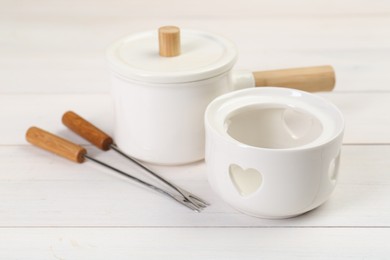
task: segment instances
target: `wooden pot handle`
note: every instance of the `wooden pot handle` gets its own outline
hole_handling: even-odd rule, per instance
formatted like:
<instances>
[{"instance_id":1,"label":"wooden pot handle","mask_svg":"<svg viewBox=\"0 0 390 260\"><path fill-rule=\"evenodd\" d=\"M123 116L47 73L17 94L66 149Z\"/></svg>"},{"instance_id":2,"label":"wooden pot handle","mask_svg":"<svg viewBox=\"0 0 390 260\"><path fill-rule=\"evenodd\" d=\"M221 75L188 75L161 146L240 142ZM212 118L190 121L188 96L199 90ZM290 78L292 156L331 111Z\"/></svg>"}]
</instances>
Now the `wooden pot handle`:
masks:
<instances>
[{"instance_id":1,"label":"wooden pot handle","mask_svg":"<svg viewBox=\"0 0 390 260\"><path fill-rule=\"evenodd\" d=\"M63 115L62 120L63 124L73 131L99 148L105 151L110 149L110 147L113 143L113 139L108 135L86 120L72 111L68 111Z\"/></svg>"},{"instance_id":2,"label":"wooden pot handle","mask_svg":"<svg viewBox=\"0 0 390 260\"><path fill-rule=\"evenodd\" d=\"M84 156L87 152L85 148L82 147L64 139L46 131L37 127L32 127L27 130L26 135L26 140L32 144L43 149L51 152L68 159L81 164L85 160Z\"/></svg>"},{"instance_id":3,"label":"wooden pot handle","mask_svg":"<svg viewBox=\"0 0 390 260\"><path fill-rule=\"evenodd\" d=\"M257 87L266 86L271 86L292 88L310 92L329 91L333 91L335 84L335 74L333 68L330 66L318 66L314 67L297 68L267 71L263 71L253 72L255 83Z\"/></svg>"}]
</instances>

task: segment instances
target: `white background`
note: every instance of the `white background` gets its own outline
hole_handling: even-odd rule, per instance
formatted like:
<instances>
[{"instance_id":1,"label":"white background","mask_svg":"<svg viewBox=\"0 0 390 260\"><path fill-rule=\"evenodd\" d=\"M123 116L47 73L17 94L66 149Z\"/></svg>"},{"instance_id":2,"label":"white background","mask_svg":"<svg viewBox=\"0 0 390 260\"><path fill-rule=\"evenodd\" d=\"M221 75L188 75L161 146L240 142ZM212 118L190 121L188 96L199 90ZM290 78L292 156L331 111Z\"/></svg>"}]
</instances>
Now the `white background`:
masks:
<instances>
[{"instance_id":1,"label":"white background","mask_svg":"<svg viewBox=\"0 0 390 260\"><path fill-rule=\"evenodd\" d=\"M0 0L0 259L152 259L192 258L229 259L257 259L261 257L333 259L385 259L389 257L390 222L390 1L381 0L312 1L264 0L216 1L86 0L74 1L36 0L32 1ZM162 197L140 188L125 180L88 163L77 165L30 146L24 139L25 130L32 125L36 125L80 143L86 143L61 126L60 118L65 111L71 109L83 115L108 132L112 132L113 113L109 94L109 80L104 57L105 47L114 40L129 33L154 29L163 25L175 25L185 28L204 30L225 36L236 43L241 54L236 69L264 70L281 68L329 64L334 66L337 78L336 91L321 95L337 105L343 112L347 120L338 187L330 200L318 209L299 217L286 220L262 220L240 214L218 198L207 185L204 162L178 167L150 166L168 178L210 200L213 204L201 214L194 213ZM136 170L114 154L101 152L87 145L91 154L137 174Z\"/></svg>"}]
</instances>

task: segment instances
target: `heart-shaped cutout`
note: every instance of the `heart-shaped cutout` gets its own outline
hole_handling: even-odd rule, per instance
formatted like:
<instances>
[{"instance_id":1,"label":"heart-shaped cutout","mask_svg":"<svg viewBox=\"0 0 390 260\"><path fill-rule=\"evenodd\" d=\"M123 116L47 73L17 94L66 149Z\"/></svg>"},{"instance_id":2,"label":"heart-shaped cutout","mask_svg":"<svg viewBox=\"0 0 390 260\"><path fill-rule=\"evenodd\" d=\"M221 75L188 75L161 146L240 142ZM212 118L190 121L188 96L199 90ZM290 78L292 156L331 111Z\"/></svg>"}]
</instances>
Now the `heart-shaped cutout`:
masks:
<instances>
[{"instance_id":1,"label":"heart-shaped cutout","mask_svg":"<svg viewBox=\"0 0 390 260\"><path fill-rule=\"evenodd\" d=\"M336 182L339 165L340 157L340 151L337 156L331 161L328 170L328 174L331 181L331 182L335 183Z\"/></svg>"},{"instance_id":2,"label":"heart-shaped cutout","mask_svg":"<svg viewBox=\"0 0 390 260\"><path fill-rule=\"evenodd\" d=\"M284 126L285 128L293 139L298 139L303 137L308 134L308 133L313 125L313 118L309 115L293 109L286 109L283 114L283 120Z\"/></svg>"},{"instance_id":3,"label":"heart-shaped cutout","mask_svg":"<svg viewBox=\"0 0 390 260\"><path fill-rule=\"evenodd\" d=\"M242 197L243 196L247 196L252 194L261 186L263 178L261 173L255 169L252 168L244 169L239 166L235 164L231 164L229 167L229 171L230 177L235 187Z\"/></svg>"}]
</instances>

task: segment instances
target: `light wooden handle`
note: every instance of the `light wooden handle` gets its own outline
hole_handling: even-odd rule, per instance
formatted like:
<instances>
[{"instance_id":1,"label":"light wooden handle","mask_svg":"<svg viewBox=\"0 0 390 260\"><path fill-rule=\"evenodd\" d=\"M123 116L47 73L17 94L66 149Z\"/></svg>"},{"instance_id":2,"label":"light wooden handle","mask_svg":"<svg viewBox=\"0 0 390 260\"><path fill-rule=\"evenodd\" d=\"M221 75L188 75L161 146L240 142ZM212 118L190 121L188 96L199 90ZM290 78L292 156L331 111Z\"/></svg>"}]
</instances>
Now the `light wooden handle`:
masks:
<instances>
[{"instance_id":1,"label":"light wooden handle","mask_svg":"<svg viewBox=\"0 0 390 260\"><path fill-rule=\"evenodd\" d=\"M73 131L99 148L106 151L110 149L110 147L113 143L113 139L108 135L86 120L72 111L68 111L63 115L62 120L63 124Z\"/></svg>"},{"instance_id":2,"label":"light wooden handle","mask_svg":"<svg viewBox=\"0 0 390 260\"><path fill-rule=\"evenodd\" d=\"M165 27L160 27L158 31L159 37L159 52L160 56L167 57L171 57L178 56L180 53L180 30L178 27L174 26L163 26Z\"/></svg>"},{"instance_id":3,"label":"light wooden handle","mask_svg":"<svg viewBox=\"0 0 390 260\"><path fill-rule=\"evenodd\" d=\"M84 148L71 142L64 139L46 131L36 127L30 127L26 133L26 140L32 144L46 150L73 161L81 164L85 160L84 155L88 152Z\"/></svg>"},{"instance_id":4,"label":"light wooden handle","mask_svg":"<svg viewBox=\"0 0 390 260\"><path fill-rule=\"evenodd\" d=\"M316 67L312 67L289 69L266 71L253 72L254 77L256 86L271 86L292 88L310 92L327 91L332 91L335 85L335 74L333 68L330 66L318 66Z\"/></svg>"}]
</instances>

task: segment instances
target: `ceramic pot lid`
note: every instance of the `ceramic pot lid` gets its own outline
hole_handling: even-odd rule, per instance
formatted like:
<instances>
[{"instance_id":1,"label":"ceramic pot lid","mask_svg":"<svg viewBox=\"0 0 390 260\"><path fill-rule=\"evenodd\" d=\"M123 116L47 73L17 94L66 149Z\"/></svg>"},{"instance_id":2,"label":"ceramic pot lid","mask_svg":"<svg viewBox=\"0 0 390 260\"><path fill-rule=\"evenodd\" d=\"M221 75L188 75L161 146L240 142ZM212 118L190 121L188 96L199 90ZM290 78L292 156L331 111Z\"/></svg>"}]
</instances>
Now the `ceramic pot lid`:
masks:
<instances>
[{"instance_id":1,"label":"ceramic pot lid","mask_svg":"<svg viewBox=\"0 0 390 260\"><path fill-rule=\"evenodd\" d=\"M156 83L175 83L197 81L213 77L223 73L231 69L237 58L237 50L234 44L230 41L216 35L199 31L187 30L181 30L179 36L179 44L180 54L172 57L167 57L159 55L159 32L156 30L130 35L120 39L109 46L106 55L110 66L113 71L121 76L132 80ZM161 41L160 43L160 53L161 51ZM167 42L168 46L171 43Z\"/></svg>"}]
</instances>

